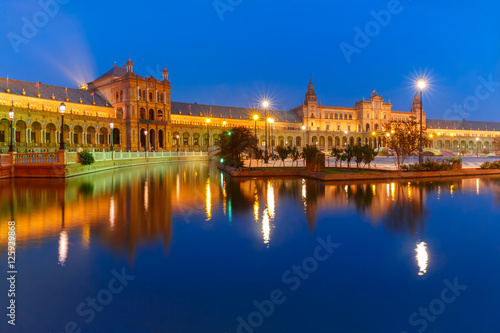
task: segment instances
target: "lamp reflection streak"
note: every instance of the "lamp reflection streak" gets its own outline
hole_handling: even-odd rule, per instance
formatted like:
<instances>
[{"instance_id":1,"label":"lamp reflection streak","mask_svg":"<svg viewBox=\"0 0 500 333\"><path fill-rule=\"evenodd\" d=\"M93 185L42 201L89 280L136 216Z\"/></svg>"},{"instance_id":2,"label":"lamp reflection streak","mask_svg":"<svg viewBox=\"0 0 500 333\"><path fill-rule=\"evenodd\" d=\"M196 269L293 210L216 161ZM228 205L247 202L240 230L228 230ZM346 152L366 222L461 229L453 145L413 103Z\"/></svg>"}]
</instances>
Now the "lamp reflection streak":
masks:
<instances>
[{"instance_id":1,"label":"lamp reflection streak","mask_svg":"<svg viewBox=\"0 0 500 333\"><path fill-rule=\"evenodd\" d=\"M211 212L212 208L211 197L211 191L210 180L208 177L206 184L206 209L207 221L210 221L212 216Z\"/></svg>"},{"instance_id":2,"label":"lamp reflection streak","mask_svg":"<svg viewBox=\"0 0 500 333\"><path fill-rule=\"evenodd\" d=\"M416 259L420 270L418 274L419 275L421 276L427 273L428 259L427 245L425 242L421 242L417 244L416 253Z\"/></svg>"},{"instance_id":3,"label":"lamp reflection streak","mask_svg":"<svg viewBox=\"0 0 500 333\"><path fill-rule=\"evenodd\" d=\"M262 227L262 232L264 243L265 244L268 246L269 246L270 236L270 217L269 213L267 209L265 209L263 214Z\"/></svg>"},{"instance_id":4,"label":"lamp reflection streak","mask_svg":"<svg viewBox=\"0 0 500 333\"><path fill-rule=\"evenodd\" d=\"M109 219L110 225L110 229L114 229L115 223L115 218L116 220L115 213L115 203L113 195L110 199L110 210L109 215L110 221Z\"/></svg>"},{"instance_id":5,"label":"lamp reflection streak","mask_svg":"<svg viewBox=\"0 0 500 333\"><path fill-rule=\"evenodd\" d=\"M267 205L268 213L270 218L273 218L275 213L275 206L274 189L273 185L271 181L268 181L267 194Z\"/></svg>"},{"instance_id":6,"label":"lamp reflection streak","mask_svg":"<svg viewBox=\"0 0 500 333\"><path fill-rule=\"evenodd\" d=\"M59 243L59 264L64 267L67 258L68 252L68 236L66 231L62 230L60 234Z\"/></svg>"}]
</instances>

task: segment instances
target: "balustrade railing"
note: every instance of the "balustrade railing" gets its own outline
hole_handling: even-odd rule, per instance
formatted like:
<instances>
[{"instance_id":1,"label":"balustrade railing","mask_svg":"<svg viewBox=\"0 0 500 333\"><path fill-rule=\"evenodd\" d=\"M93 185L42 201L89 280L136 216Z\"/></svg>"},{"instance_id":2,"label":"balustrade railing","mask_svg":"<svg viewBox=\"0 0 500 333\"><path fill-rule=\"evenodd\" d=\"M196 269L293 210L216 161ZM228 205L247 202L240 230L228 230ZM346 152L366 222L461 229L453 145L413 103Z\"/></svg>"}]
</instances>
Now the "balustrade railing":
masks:
<instances>
[{"instance_id":1,"label":"balustrade railing","mask_svg":"<svg viewBox=\"0 0 500 333\"><path fill-rule=\"evenodd\" d=\"M63 153L59 152L38 152L14 154L14 164L25 165L50 165L63 163L66 164L74 164L78 163L78 153L67 151ZM132 152L92 152L93 155L96 162L131 159L152 159L168 157L202 156L208 156L207 152L158 152ZM0 154L0 165L10 165L10 154Z\"/></svg>"},{"instance_id":2,"label":"balustrade railing","mask_svg":"<svg viewBox=\"0 0 500 333\"><path fill-rule=\"evenodd\" d=\"M59 163L59 154L56 152L45 152L43 153L29 153L15 154L15 164L24 165L51 165Z\"/></svg>"}]
</instances>

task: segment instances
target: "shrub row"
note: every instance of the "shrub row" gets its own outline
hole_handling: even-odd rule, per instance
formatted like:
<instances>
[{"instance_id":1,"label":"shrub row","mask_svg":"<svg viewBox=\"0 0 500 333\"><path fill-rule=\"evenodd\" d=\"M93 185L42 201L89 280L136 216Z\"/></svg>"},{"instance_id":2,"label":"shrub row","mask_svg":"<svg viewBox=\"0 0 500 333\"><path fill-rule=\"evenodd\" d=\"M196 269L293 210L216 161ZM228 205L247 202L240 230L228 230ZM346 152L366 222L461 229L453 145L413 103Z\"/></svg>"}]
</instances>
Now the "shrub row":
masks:
<instances>
[{"instance_id":1,"label":"shrub row","mask_svg":"<svg viewBox=\"0 0 500 333\"><path fill-rule=\"evenodd\" d=\"M496 161L492 162L486 161L480 166L482 170L483 169L500 169L500 161Z\"/></svg>"}]
</instances>

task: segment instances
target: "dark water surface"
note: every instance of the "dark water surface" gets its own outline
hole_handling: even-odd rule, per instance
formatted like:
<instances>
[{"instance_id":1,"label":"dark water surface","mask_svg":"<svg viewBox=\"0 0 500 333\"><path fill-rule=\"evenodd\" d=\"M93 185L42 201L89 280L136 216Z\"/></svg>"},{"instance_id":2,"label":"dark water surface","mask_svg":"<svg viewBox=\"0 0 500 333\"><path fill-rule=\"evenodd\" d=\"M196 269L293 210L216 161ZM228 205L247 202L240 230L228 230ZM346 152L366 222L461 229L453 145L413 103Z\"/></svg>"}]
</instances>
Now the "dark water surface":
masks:
<instances>
[{"instance_id":1,"label":"dark water surface","mask_svg":"<svg viewBox=\"0 0 500 333\"><path fill-rule=\"evenodd\" d=\"M301 179L231 181L211 164L201 162L148 166L111 171L65 180L0 180L0 267L3 277L0 283L1 332L263 332L500 332L498 314L500 307L500 178L476 178L423 182L320 183ZM15 220L17 234L16 327L7 324L7 254L8 222Z\"/></svg>"}]
</instances>

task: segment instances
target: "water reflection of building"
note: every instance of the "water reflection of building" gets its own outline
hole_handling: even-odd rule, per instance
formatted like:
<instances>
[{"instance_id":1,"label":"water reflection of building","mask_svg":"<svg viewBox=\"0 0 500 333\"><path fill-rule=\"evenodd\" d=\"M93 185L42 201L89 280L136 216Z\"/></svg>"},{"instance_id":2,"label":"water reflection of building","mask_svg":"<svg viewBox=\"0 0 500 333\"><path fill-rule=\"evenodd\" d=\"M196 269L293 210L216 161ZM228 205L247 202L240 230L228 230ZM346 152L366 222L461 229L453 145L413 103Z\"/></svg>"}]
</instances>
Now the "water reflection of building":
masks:
<instances>
[{"instance_id":1,"label":"water reflection of building","mask_svg":"<svg viewBox=\"0 0 500 333\"><path fill-rule=\"evenodd\" d=\"M17 238L19 244L28 243L32 244L41 243L49 239L59 239L59 263L63 264L71 258L71 252L76 246L68 247L68 243L73 244L75 237L79 237L82 248L89 247L92 242L98 240L120 252L125 251L132 255L139 245L160 241L168 248L172 231L172 214L194 217L198 215L208 218L213 210L218 209L220 199L214 184L208 181L207 165L202 163L180 163L175 165L129 168L62 180L47 179L33 180L19 179L0 181L0 244L2 252L7 243L7 223L11 218L11 212L15 215ZM211 174L215 182L221 174L214 169Z\"/></svg>"}]
</instances>

